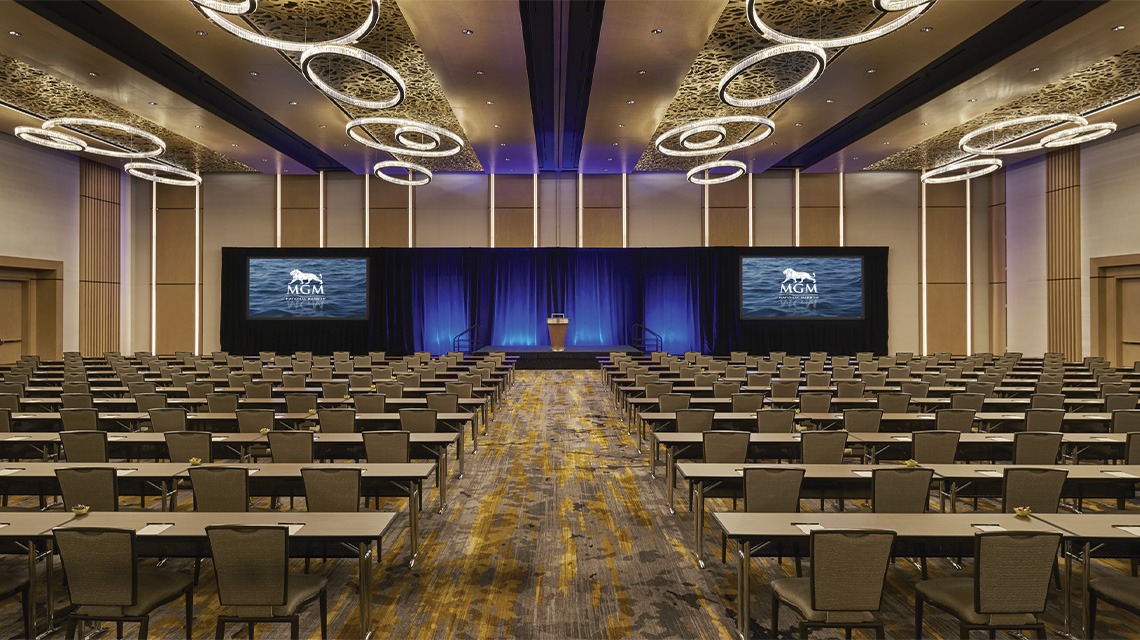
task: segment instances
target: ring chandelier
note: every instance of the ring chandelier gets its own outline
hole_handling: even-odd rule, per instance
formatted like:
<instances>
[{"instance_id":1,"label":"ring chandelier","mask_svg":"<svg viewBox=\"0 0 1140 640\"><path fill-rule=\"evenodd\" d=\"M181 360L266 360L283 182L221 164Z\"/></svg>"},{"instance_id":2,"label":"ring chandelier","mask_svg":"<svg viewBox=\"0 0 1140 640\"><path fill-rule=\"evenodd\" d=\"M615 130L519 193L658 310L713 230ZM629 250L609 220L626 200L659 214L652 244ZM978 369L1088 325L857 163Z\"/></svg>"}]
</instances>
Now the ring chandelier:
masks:
<instances>
[{"instance_id":1,"label":"ring chandelier","mask_svg":"<svg viewBox=\"0 0 1140 640\"><path fill-rule=\"evenodd\" d=\"M920 177L920 181L924 184L941 184L967 180L991 173L1002 167L1003 163L1000 158L981 158L955 162L923 173Z\"/></svg>"},{"instance_id":2,"label":"ring chandelier","mask_svg":"<svg viewBox=\"0 0 1140 640\"><path fill-rule=\"evenodd\" d=\"M202 181L200 174L169 165L152 162L132 162L124 164L124 168L128 174L149 181L175 186L198 186Z\"/></svg>"},{"instance_id":3,"label":"ring chandelier","mask_svg":"<svg viewBox=\"0 0 1140 640\"><path fill-rule=\"evenodd\" d=\"M371 109L387 109L397 106L403 101L406 94L406 86L401 76L393 67L377 56L357 48L343 45L330 45L326 44L309 47L301 55L301 69L305 78L321 91L331 98L357 107ZM342 56L357 60L378 70L394 83L397 92L392 98L385 100L368 100L349 95L333 87L320 77L313 68L314 59L323 56Z\"/></svg>"},{"instance_id":4,"label":"ring chandelier","mask_svg":"<svg viewBox=\"0 0 1140 640\"><path fill-rule=\"evenodd\" d=\"M136 127L100 119L67 117L50 119L43 122L40 128L21 126L14 130L15 135L23 140L52 148L68 151L85 151L92 154L125 159L142 159L155 157L165 152L166 148L165 142L156 136ZM78 133L94 137L75 127L90 127L112 129L143 139L154 148L144 150L127 150L93 147L73 134ZM70 132L56 131L57 127L66 129Z\"/></svg>"},{"instance_id":5,"label":"ring chandelier","mask_svg":"<svg viewBox=\"0 0 1140 640\"><path fill-rule=\"evenodd\" d=\"M686 178L690 183L698 185L712 185L725 183L733 180L743 175L747 170L746 164L736 160L714 160L694 167L688 171ZM700 176L703 172L722 168L734 169L729 173L706 177Z\"/></svg>"},{"instance_id":6,"label":"ring chandelier","mask_svg":"<svg viewBox=\"0 0 1140 640\"><path fill-rule=\"evenodd\" d=\"M391 183L404 186L423 186L431 182L433 175L431 171L422 165L403 161L394 160L378 162L373 167L373 174L377 177ZM399 168L407 170L410 174L407 179L383 172L384 168ZM416 173L422 174L420 178L415 177Z\"/></svg>"},{"instance_id":7,"label":"ring chandelier","mask_svg":"<svg viewBox=\"0 0 1140 640\"><path fill-rule=\"evenodd\" d=\"M1046 136L1041 139L1041 145L1046 148L1054 148L1079 144L1104 137L1116 131L1117 125L1113 122L1083 125L1062 130Z\"/></svg>"},{"instance_id":8,"label":"ring chandelier","mask_svg":"<svg viewBox=\"0 0 1140 640\"><path fill-rule=\"evenodd\" d=\"M1041 141L1009 147L983 147L972 144L976 138L1008 128L1027 124L1042 123L1044 128L1066 124L1074 124L1081 128L1089 124L1081 115L1058 113L1028 116L1005 120L981 127L963 136L959 141L959 147L963 152L982 155L1006 155L1039 150L1043 147Z\"/></svg>"},{"instance_id":9,"label":"ring chandelier","mask_svg":"<svg viewBox=\"0 0 1140 640\"><path fill-rule=\"evenodd\" d=\"M774 121L761 116L747 115L734 115L691 122L671 129L660 135L654 142L655 148L663 154L676 157L688 157L723 154L750 146L759 142L771 135L775 129ZM697 130L693 133L711 131L708 127L722 125L731 123L750 123L762 127L761 132L734 143L725 143L721 139L719 146L702 148L672 148L665 144L672 136L678 136L683 147L686 140L691 143L689 131Z\"/></svg>"},{"instance_id":10,"label":"ring chandelier","mask_svg":"<svg viewBox=\"0 0 1140 640\"><path fill-rule=\"evenodd\" d=\"M886 35L901 28L914 21L934 5L936 0L927 0L920 2L913 0L874 0L875 9L888 12L906 10L903 15L871 29L852 35L834 38L811 39L794 36L780 32L763 21L758 14L755 0L747 0L746 9L749 22L756 31L767 38L781 44L797 43L814 45L823 48L840 48L864 43Z\"/></svg>"},{"instance_id":11,"label":"ring chandelier","mask_svg":"<svg viewBox=\"0 0 1140 640\"><path fill-rule=\"evenodd\" d=\"M825 70L827 61L826 52L820 47L814 44L793 42L769 47L753 53L736 64L724 75L718 86L718 95L722 101L732 106L752 108L779 102L789 98L805 89L816 81ZM813 66L804 78L784 89L765 96L747 99L734 96L728 92L728 85L753 65L777 56L797 53L807 53L813 58Z\"/></svg>"},{"instance_id":12,"label":"ring chandelier","mask_svg":"<svg viewBox=\"0 0 1140 640\"><path fill-rule=\"evenodd\" d=\"M424 157L445 157L457 154L464 148L464 142L458 135L444 128L427 123L393 117L365 117L352 120L346 124L346 134L357 142L368 147L397 155ZM390 125L398 128L394 135L397 145L388 144L368 137L359 129L370 125ZM429 143L408 144L408 136L414 133L420 134L430 139L441 141L426 148ZM444 138L452 144L442 148L438 148Z\"/></svg>"},{"instance_id":13,"label":"ring chandelier","mask_svg":"<svg viewBox=\"0 0 1140 640\"><path fill-rule=\"evenodd\" d=\"M326 45L349 45L357 42L374 29L379 20L380 10L380 0L369 0L370 9L367 17L361 25L349 33L339 37L317 42L300 42L269 37L242 27L225 18L222 11L210 7L220 4L244 9L245 2L206 2L202 0L191 0L202 14L218 27L239 38L255 44L285 51L300 53L312 47ZM249 13L256 8L256 2L250 2L250 10L243 13ZM234 15L237 11L231 10L224 13Z\"/></svg>"},{"instance_id":14,"label":"ring chandelier","mask_svg":"<svg viewBox=\"0 0 1140 640\"><path fill-rule=\"evenodd\" d=\"M232 15L243 15L251 13L257 10L257 0L191 0L196 4L213 10L217 12Z\"/></svg>"}]
</instances>

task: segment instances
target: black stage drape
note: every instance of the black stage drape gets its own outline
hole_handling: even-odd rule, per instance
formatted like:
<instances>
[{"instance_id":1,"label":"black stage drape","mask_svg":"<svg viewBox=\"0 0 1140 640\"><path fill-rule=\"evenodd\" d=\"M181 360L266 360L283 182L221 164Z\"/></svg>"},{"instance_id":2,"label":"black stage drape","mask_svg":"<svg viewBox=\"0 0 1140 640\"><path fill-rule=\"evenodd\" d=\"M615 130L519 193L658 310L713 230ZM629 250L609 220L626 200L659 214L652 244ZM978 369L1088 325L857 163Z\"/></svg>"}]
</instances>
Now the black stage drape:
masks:
<instances>
[{"instance_id":1,"label":"black stage drape","mask_svg":"<svg viewBox=\"0 0 1140 640\"><path fill-rule=\"evenodd\" d=\"M425 350L437 354L451 350L453 336L478 323L483 343L504 347L548 345L545 319L553 312L565 313L571 320L568 346L586 347L631 344L636 337L633 325L640 323L662 335L665 349L672 352L695 351L722 354L738 349L760 354L774 349L803 354L816 349L849 354L859 351L886 352L888 331L887 282L887 247L768 247L748 248L577 249L559 248L521 249L307 249L223 248L222 262L221 341L224 351L249 354L268 349L281 353L384 350L395 355ZM747 320L741 319L740 263L741 256L862 256L864 274L864 318L832 320L785 319ZM257 320L247 318L248 259L252 257L367 257L369 268L368 320Z\"/></svg>"}]
</instances>

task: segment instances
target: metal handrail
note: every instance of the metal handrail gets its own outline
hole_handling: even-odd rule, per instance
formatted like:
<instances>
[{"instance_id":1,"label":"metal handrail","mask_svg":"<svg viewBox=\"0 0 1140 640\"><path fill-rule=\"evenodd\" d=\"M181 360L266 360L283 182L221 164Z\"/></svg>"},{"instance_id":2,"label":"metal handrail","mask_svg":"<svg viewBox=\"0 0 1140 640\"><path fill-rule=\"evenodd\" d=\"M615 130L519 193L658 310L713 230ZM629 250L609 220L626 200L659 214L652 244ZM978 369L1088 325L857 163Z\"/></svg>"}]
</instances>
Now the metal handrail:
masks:
<instances>
[{"instance_id":1,"label":"metal handrail","mask_svg":"<svg viewBox=\"0 0 1140 640\"><path fill-rule=\"evenodd\" d=\"M478 340L479 324L474 324L465 329L454 337L452 343L452 350L464 353L470 353L481 347Z\"/></svg>"},{"instance_id":2,"label":"metal handrail","mask_svg":"<svg viewBox=\"0 0 1140 640\"><path fill-rule=\"evenodd\" d=\"M634 346L644 351L661 351L663 346L663 338L660 334L640 323L633 324L633 332L638 336L634 340ZM652 344L653 349L646 349ZM649 339L645 338L648 334Z\"/></svg>"}]
</instances>

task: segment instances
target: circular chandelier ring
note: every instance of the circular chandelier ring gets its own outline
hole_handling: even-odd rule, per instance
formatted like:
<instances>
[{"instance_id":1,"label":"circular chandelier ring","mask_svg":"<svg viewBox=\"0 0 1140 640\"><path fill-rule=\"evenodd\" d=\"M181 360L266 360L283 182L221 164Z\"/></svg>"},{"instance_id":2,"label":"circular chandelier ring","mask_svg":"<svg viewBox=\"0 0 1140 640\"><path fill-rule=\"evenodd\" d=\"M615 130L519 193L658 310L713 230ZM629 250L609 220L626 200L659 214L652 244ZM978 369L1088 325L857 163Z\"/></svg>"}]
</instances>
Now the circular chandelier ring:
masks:
<instances>
[{"instance_id":1,"label":"circular chandelier ring","mask_svg":"<svg viewBox=\"0 0 1140 640\"><path fill-rule=\"evenodd\" d=\"M1000 158L982 158L955 162L926 172L920 175L920 181L925 184L941 184L962 181L982 176L993 172L1002 167L1003 163ZM952 172L966 170L964 173L956 174Z\"/></svg>"},{"instance_id":2,"label":"circular chandelier ring","mask_svg":"<svg viewBox=\"0 0 1140 640\"><path fill-rule=\"evenodd\" d=\"M931 0L871 0L875 9L884 12L903 11L911 9L918 6L930 3Z\"/></svg>"},{"instance_id":3,"label":"circular chandelier ring","mask_svg":"<svg viewBox=\"0 0 1140 640\"><path fill-rule=\"evenodd\" d=\"M370 0L370 8L368 16L361 25L351 32L342 36L323 41L311 42L301 42L285 40L269 37L237 25L224 17L222 13L196 2L195 7L209 20L220 28L239 38L255 44L285 51L300 53L312 47L327 45L349 45L357 42L374 29L379 19L380 11L380 0Z\"/></svg>"},{"instance_id":4,"label":"circular chandelier ring","mask_svg":"<svg viewBox=\"0 0 1140 640\"><path fill-rule=\"evenodd\" d=\"M725 128L720 125L705 125L707 126L698 127L687 130L679 136L678 142L684 147L688 149L708 149L722 143L726 139L727 133ZM713 133L715 135L705 140L694 141L692 138L703 133Z\"/></svg>"},{"instance_id":5,"label":"circular chandelier ring","mask_svg":"<svg viewBox=\"0 0 1140 640\"><path fill-rule=\"evenodd\" d=\"M387 109L397 106L404 100L406 93L406 86L400 74L390 65L376 55L351 46L326 44L312 46L304 50L301 57L301 71L307 80L328 96L338 101L365 109ZM386 100L367 100L347 94L331 86L313 68L313 60L318 57L337 55L354 59L378 70L396 86L396 95Z\"/></svg>"},{"instance_id":6,"label":"circular chandelier ring","mask_svg":"<svg viewBox=\"0 0 1140 640\"><path fill-rule=\"evenodd\" d=\"M24 126L19 126L14 129L14 134L19 138L27 142L51 148L67 151L83 151L87 149L87 143L79 138L62 132L47 130L38 127Z\"/></svg>"},{"instance_id":7,"label":"circular chandelier ring","mask_svg":"<svg viewBox=\"0 0 1140 640\"><path fill-rule=\"evenodd\" d=\"M722 78L718 86L718 95L723 102L736 107L754 108L783 101L805 89L817 80L826 68L827 59L826 52L817 45L804 43L787 43L766 48L749 55L731 68ZM742 98L734 96L728 92L728 85L755 64L774 57L793 53L805 53L812 56L814 64L804 78L784 89L767 95L754 98Z\"/></svg>"},{"instance_id":8,"label":"circular chandelier ring","mask_svg":"<svg viewBox=\"0 0 1140 640\"><path fill-rule=\"evenodd\" d=\"M398 126L394 132L395 139L401 144L408 148L419 150L432 150L438 148L441 143L441 139L439 135L431 131L415 126ZM409 138L410 134L418 134L429 139L427 142L416 141Z\"/></svg>"},{"instance_id":9,"label":"circular chandelier ring","mask_svg":"<svg viewBox=\"0 0 1140 640\"><path fill-rule=\"evenodd\" d=\"M1081 116L1073 114L1056 113L1021 117L1005 120L984 126L966 134L959 141L959 147L963 152L981 155L1006 155L1038 150L1042 148L1042 141L1012 147L988 148L974 146L970 143L977 137L1006 128L1024 124L1047 123L1051 126L1069 123L1084 126L1088 124L1087 120ZM1025 137L1024 135L1014 140Z\"/></svg>"},{"instance_id":10,"label":"circular chandelier ring","mask_svg":"<svg viewBox=\"0 0 1140 640\"><path fill-rule=\"evenodd\" d=\"M153 162L131 162L124 165L124 169L131 175L149 181L175 186L198 186L203 180L199 174L180 168Z\"/></svg>"},{"instance_id":11,"label":"circular chandelier ring","mask_svg":"<svg viewBox=\"0 0 1140 640\"><path fill-rule=\"evenodd\" d=\"M464 146L463 140L456 134L446 129L431 124L398 118L386 117L365 117L352 120L346 124L346 132L348 136L357 142L368 147L397 155L401 155L421 157L446 157L459 153ZM382 143L365 136L356 129L370 125L388 125L414 127L423 132L428 132L436 134L453 142L455 146L442 149L424 150Z\"/></svg>"},{"instance_id":12,"label":"circular chandelier ring","mask_svg":"<svg viewBox=\"0 0 1140 640\"><path fill-rule=\"evenodd\" d=\"M211 9L217 12L232 15L245 15L253 12L257 10L257 0L191 0L194 4Z\"/></svg>"},{"instance_id":13,"label":"circular chandelier ring","mask_svg":"<svg viewBox=\"0 0 1140 640\"><path fill-rule=\"evenodd\" d=\"M752 115L734 115L691 122L669 130L657 137L654 143L656 149L664 155L679 157L704 156L723 154L750 146L759 142L771 135L774 131L775 125L773 121L765 117ZM750 137L731 144L722 144L715 147L704 149L676 149L665 146L665 142L673 136L682 134L691 129L715 125L733 124L734 123L749 123L763 127L761 132Z\"/></svg>"},{"instance_id":14,"label":"circular chandelier ring","mask_svg":"<svg viewBox=\"0 0 1140 640\"><path fill-rule=\"evenodd\" d=\"M431 171L425 167L417 164L403 161L394 160L392 161L384 161L376 163L373 167L373 173L377 177L391 183L404 186L422 186L431 182L433 175ZM406 179L382 172L386 168L400 168L405 169L413 174ZM415 173L421 174L422 178L414 178Z\"/></svg>"},{"instance_id":15,"label":"circular chandelier ring","mask_svg":"<svg viewBox=\"0 0 1140 640\"><path fill-rule=\"evenodd\" d=\"M1055 148L1080 144L1107 136L1116 131L1118 126L1113 122L1107 122L1073 127L1059 131L1044 137L1040 141L1042 146L1046 148Z\"/></svg>"},{"instance_id":16,"label":"circular chandelier ring","mask_svg":"<svg viewBox=\"0 0 1140 640\"><path fill-rule=\"evenodd\" d=\"M143 151L122 151L114 149L106 149L87 146L85 151L93 154L126 159L142 159L155 157L160 155L166 151L166 145L164 141L155 135L133 126L100 119L69 117L48 119L42 125L43 130L48 131L61 127L86 135L90 135L75 128L85 126L112 129L142 138L154 146L154 149Z\"/></svg>"},{"instance_id":17,"label":"circular chandelier ring","mask_svg":"<svg viewBox=\"0 0 1140 640\"><path fill-rule=\"evenodd\" d=\"M935 0L928 0L922 3L917 3L902 15L888 22L857 34L835 38L812 39L794 36L783 33L766 24L757 13L756 0L746 0L746 10L748 19L753 28L766 38L782 44L798 43L815 45L822 48L840 48L860 44L886 35L905 26L919 17L935 4ZM905 0L894 4L910 4L909 0Z\"/></svg>"},{"instance_id":18,"label":"circular chandelier ring","mask_svg":"<svg viewBox=\"0 0 1140 640\"><path fill-rule=\"evenodd\" d=\"M746 165L742 162L735 160L717 160L696 166L688 171L686 178L690 183L698 185L711 185L720 184L734 180L744 174L747 170ZM719 168L729 168L734 170L732 172L714 177L701 177L701 174L706 171Z\"/></svg>"}]
</instances>

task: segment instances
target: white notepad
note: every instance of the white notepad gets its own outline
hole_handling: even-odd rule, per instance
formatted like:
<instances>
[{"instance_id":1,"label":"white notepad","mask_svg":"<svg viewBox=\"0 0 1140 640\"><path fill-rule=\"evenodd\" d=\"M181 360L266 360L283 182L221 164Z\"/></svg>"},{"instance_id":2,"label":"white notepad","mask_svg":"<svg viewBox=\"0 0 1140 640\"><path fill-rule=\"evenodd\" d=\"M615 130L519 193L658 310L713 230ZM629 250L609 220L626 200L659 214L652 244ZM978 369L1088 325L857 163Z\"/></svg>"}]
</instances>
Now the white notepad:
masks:
<instances>
[{"instance_id":1,"label":"white notepad","mask_svg":"<svg viewBox=\"0 0 1140 640\"><path fill-rule=\"evenodd\" d=\"M138 535L156 535L161 533L173 526L171 523L156 523L152 524L148 524L137 532Z\"/></svg>"},{"instance_id":2,"label":"white notepad","mask_svg":"<svg viewBox=\"0 0 1140 640\"><path fill-rule=\"evenodd\" d=\"M288 525L288 531L289 535L294 535L298 533L302 529L304 525L300 523L278 523L279 525Z\"/></svg>"},{"instance_id":3,"label":"white notepad","mask_svg":"<svg viewBox=\"0 0 1140 640\"><path fill-rule=\"evenodd\" d=\"M987 440L995 441L1010 442L1013 440L1007 437L999 436L987 436Z\"/></svg>"},{"instance_id":4,"label":"white notepad","mask_svg":"<svg viewBox=\"0 0 1140 640\"><path fill-rule=\"evenodd\" d=\"M873 473L872 471L857 470L852 472L858 476L867 478L872 477Z\"/></svg>"},{"instance_id":5,"label":"white notepad","mask_svg":"<svg viewBox=\"0 0 1140 640\"><path fill-rule=\"evenodd\" d=\"M259 469L255 468L250 468L252 469L247 469L247 473L248 475L252 475L259 471Z\"/></svg>"},{"instance_id":6,"label":"white notepad","mask_svg":"<svg viewBox=\"0 0 1140 640\"><path fill-rule=\"evenodd\" d=\"M1107 470L1102 472L1106 474L1114 477L1125 478L1137 478L1138 476L1129 472L1121 471Z\"/></svg>"},{"instance_id":7,"label":"white notepad","mask_svg":"<svg viewBox=\"0 0 1140 640\"><path fill-rule=\"evenodd\" d=\"M911 440L911 437L907 436L894 436L893 435L892 440L901 441L907 441Z\"/></svg>"},{"instance_id":8,"label":"white notepad","mask_svg":"<svg viewBox=\"0 0 1140 640\"><path fill-rule=\"evenodd\" d=\"M123 476L128 475L138 470L132 468L130 469L116 469L116 476Z\"/></svg>"},{"instance_id":9,"label":"white notepad","mask_svg":"<svg viewBox=\"0 0 1140 640\"><path fill-rule=\"evenodd\" d=\"M9 526L10 523L2 522L0 522L0 528L6 527Z\"/></svg>"},{"instance_id":10,"label":"white notepad","mask_svg":"<svg viewBox=\"0 0 1140 640\"><path fill-rule=\"evenodd\" d=\"M1113 525L1117 528L1121 530L1136 536L1140 536L1140 526L1133 526Z\"/></svg>"},{"instance_id":11,"label":"white notepad","mask_svg":"<svg viewBox=\"0 0 1140 640\"><path fill-rule=\"evenodd\" d=\"M225 436L212 436L211 439L213 441L223 441L227 439L227 437Z\"/></svg>"},{"instance_id":12,"label":"white notepad","mask_svg":"<svg viewBox=\"0 0 1140 640\"><path fill-rule=\"evenodd\" d=\"M126 436L108 436L108 440L111 441L116 441L127 440Z\"/></svg>"},{"instance_id":13,"label":"white notepad","mask_svg":"<svg viewBox=\"0 0 1140 640\"><path fill-rule=\"evenodd\" d=\"M1114 438L1102 436L1096 436L1098 437L1093 437L1092 439L1097 441L1112 442L1118 441Z\"/></svg>"},{"instance_id":14,"label":"white notepad","mask_svg":"<svg viewBox=\"0 0 1140 640\"><path fill-rule=\"evenodd\" d=\"M801 530L804 534L810 534L811 531L824 529L824 527L817 523L798 523L794 525Z\"/></svg>"},{"instance_id":15,"label":"white notepad","mask_svg":"<svg viewBox=\"0 0 1140 640\"><path fill-rule=\"evenodd\" d=\"M998 470L982 470L978 471L979 475L987 476L988 477L999 478L1003 477L1003 472Z\"/></svg>"},{"instance_id":16,"label":"white notepad","mask_svg":"<svg viewBox=\"0 0 1140 640\"><path fill-rule=\"evenodd\" d=\"M9 437L3 439L6 441L16 441L29 440L31 436L13 436Z\"/></svg>"},{"instance_id":17,"label":"white notepad","mask_svg":"<svg viewBox=\"0 0 1140 640\"><path fill-rule=\"evenodd\" d=\"M18 468L4 468L0 470L0 476L11 475L19 472L24 469Z\"/></svg>"},{"instance_id":18,"label":"white notepad","mask_svg":"<svg viewBox=\"0 0 1140 640\"><path fill-rule=\"evenodd\" d=\"M1003 531L1006 529L1003 526L994 524L976 524L972 526L978 530L982 532Z\"/></svg>"}]
</instances>

